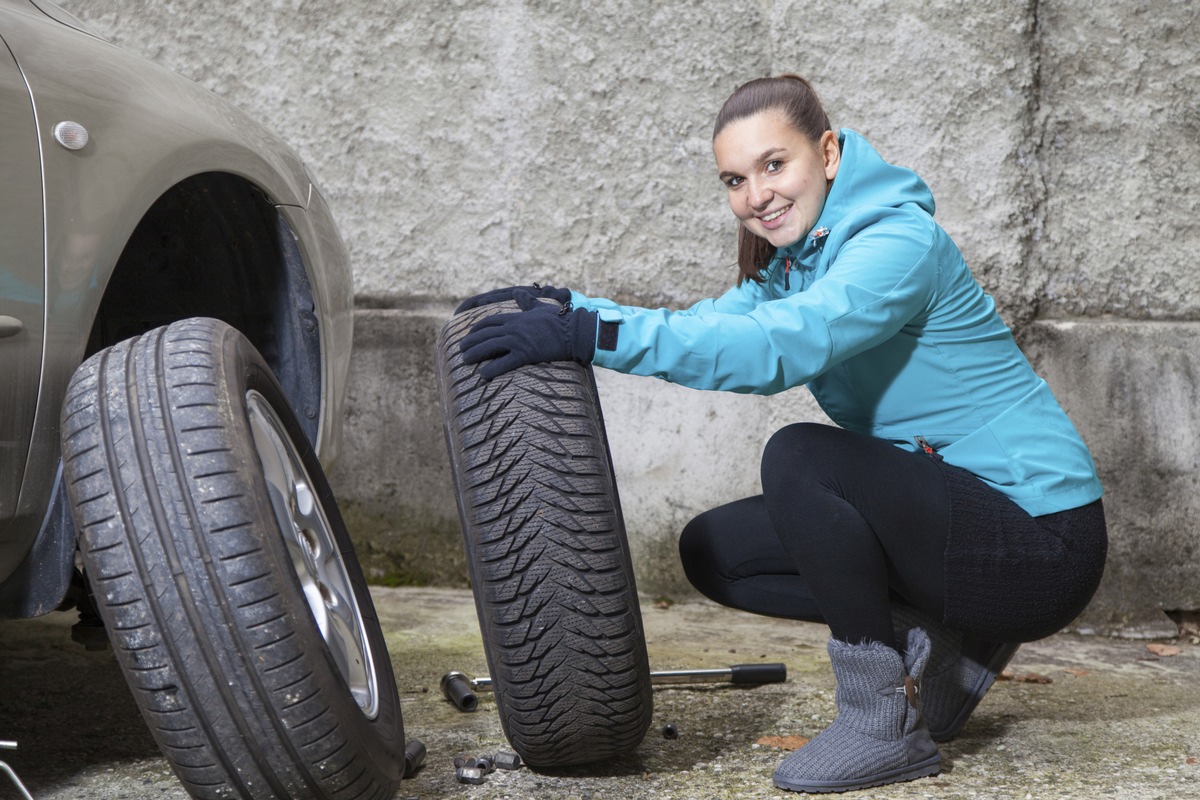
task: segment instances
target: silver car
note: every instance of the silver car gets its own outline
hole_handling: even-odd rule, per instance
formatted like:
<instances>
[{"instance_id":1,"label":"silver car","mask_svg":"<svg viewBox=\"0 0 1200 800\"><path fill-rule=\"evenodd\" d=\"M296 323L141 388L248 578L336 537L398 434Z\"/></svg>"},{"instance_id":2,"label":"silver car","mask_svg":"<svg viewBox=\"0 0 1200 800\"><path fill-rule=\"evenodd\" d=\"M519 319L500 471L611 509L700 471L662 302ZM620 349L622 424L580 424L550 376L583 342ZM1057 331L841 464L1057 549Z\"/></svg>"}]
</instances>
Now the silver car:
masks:
<instances>
[{"instance_id":1,"label":"silver car","mask_svg":"<svg viewBox=\"0 0 1200 800\"><path fill-rule=\"evenodd\" d=\"M110 642L159 746L194 797L391 797L402 775L404 736L394 678L365 582L321 468L337 455L352 329L352 288L347 256L325 202L297 156L278 138L215 95L93 36L73 17L44 0L0 0L0 499L0 617L31 617L74 605L81 610L75 638L94 648Z\"/></svg>"}]
</instances>

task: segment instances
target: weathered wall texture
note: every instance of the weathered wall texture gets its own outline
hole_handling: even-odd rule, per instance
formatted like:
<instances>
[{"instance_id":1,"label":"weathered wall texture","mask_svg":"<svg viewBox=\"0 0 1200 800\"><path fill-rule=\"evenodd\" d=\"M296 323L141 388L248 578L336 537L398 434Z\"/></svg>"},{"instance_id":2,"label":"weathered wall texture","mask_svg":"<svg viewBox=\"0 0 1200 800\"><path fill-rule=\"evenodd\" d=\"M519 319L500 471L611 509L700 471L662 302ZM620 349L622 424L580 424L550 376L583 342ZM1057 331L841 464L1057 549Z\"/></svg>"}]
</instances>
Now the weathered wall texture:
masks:
<instances>
[{"instance_id":1,"label":"weathered wall texture","mask_svg":"<svg viewBox=\"0 0 1200 800\"><path fill-rule=\"evenodd\" d=\"M295 145L323 182L354 259L359 306L345 457L332 476L372 571L405 581L461 572L456 516L431 373L431 342L458 298L497 285L538 280L645 305L685 305L723 290L733 278L733 225L711 162L709 126L720 103L738 83L758 75L795 70L813 79L837 124L864 132L888 159L917 168L936 193L939 215L1092 446L1106 482L1113 543L1110 573L1083 624L1097 629L1152 633L1171 629L1163 610L1200 609L1200 502L1197 498L1196 340L1200 186L1200 6L1168 0L1048 0L801 2L474 0L387 2L71 0L65 5L112 40L198 80L264 120ZM598 376L641 588L658 594L685 591L673 544L681 524L707 506L757 491L757 455L773 429L791 420L821 418L805 391L765 400L697 392L604 372Z\"/></svg>"}]
</instances>

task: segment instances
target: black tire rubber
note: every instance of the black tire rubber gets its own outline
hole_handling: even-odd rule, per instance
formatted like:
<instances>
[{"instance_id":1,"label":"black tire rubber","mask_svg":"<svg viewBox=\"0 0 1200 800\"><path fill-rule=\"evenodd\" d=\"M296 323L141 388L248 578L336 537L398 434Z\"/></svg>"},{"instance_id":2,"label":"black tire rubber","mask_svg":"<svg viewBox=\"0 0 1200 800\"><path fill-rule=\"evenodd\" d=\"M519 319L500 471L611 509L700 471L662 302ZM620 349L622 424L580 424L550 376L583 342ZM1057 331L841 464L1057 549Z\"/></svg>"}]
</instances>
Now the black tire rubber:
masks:
<instances>
[{"instance_id":1,"label":"black tire rubber","mask_svg":"<svg viewBox=\"0 0 1200 800\"><path fill-rule=\"evenodd\" d=\"M396 685L379 623L351 543L320 466L272 373L253 346L235 329L212 319L191 319L160 328L97 353L78 369L70 385L62 416L64 471L85 570L121 667L154 738L189 793L195 798L391 798L399 785L404 767L404 733ZM290 497L292 515L303 509L324 537L307 554L345 579L332 587L305 579L296 546L316 535L297 526L285 532L280 491L269 487L262 435L264 412L279 436L267 441L291 455L297 492ZM332 604L322 622L363 649L332 648L317 620L317 596ZM352 695L350 675L366 677L367 687ZM350 605L352 622L336 616Z\"/></svg>"},{"instance_id":2,"label":"black tire rubber","mask_svg":"<svg viewBox=\"0 0 1200 800\"><path fill-rule=\"evenodd\" d=\"M473 323L492 313L518 310L514 302L501 302L463 312L446 322L437 345L437 371L447 441L469 568L494 695L504 731L515 751L532 767L546 769L600 761L632 751L643 739L653 717L650 672L633 571L592 369L568 361L526 366L487 382L478 376L476 366L462 364L458 343Z\"/></svg>"}]
</instances>

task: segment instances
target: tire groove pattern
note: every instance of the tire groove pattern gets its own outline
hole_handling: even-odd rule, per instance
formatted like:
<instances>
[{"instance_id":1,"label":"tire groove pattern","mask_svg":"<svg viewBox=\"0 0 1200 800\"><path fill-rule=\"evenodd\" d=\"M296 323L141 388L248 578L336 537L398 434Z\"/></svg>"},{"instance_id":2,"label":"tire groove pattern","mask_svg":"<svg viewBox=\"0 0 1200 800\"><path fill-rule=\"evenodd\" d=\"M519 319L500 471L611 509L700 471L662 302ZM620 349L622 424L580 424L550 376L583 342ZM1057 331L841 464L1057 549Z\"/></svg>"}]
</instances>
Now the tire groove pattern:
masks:
<instances>
[{"instance_id":1,"label":"tire groove pattern","mask_svg":"<svg viewBox=\"0 0 1200 800\"><path fill-rule=\"evenodd\" d=\"M569 361L525 367L486 383L476 375L475 367L462 364L457 345L473 323L489 314L515 310L515 303L500 303L459 314L446 323L436 346L439 388L466 552L495 698L506 735L516 751L533 767L558 767L600 761L632 751L642 740L653 716L649 669L633 572L592 371Z\"/></svg>"},{"instance_id":2,"label":"tire groove pattern","mask_svg":"<svg viewBox=\"0 0 1200 800\"><path fill-rule=\"evenodd\" d=\"M237 701L234 686L225 685L215 676L237 674L257 683L255 673L243 665L227 663L238 651L223 639L233 638L237 631L202 618L198 610L208 605L225 606L220 577L213 573L210 554L203 535L204 524L189 488L186 460L170 414L162 413L143 418L136 406L137 396L131 389L130 420L135 422L146 418L160 429L161 458L175 480L175 490L169 498L175 508L175 520L169 520L155 502L155 531L160 539L159 548L169 559L184 613L192 619L191 630L213 630L213 641L199 640L198 652L209 673L205 676L222 700L224 712L244 740L255 741L264 736ZM178 352L168 353L168 329L160 328L146 335L146 346L138 348L138 357L130 360L130 371L136 370L139 359L151 361L143 367L149 380L140 388L152 404L156 394L158 409L169 409L180 385L164 379L164 375L184 368L209 374L216 372L216 359L181 366L167 362L178 359ZM273 793L285 795L289 777L277 773L270 759L270 752L249 748L248 753L254 761L254 772L263 778ZM188 580L177 544L178 533L170 523L184 520L191 537L181 538L179 543L189 548L204 581ZM153 480L156 470L146 446L147 437L134 426L144 478ZM186 387L200 387L215 394L218 388L216 382L183 382ZM250 788L244 784L243 769L237 773L241 794L249 796ZM192 583L198 587L213 587L205 596L195 597ZM308 776L301 773L307 794L315 788ZM155 615L160 619L167 613L164 608ZM215 752L223 761L225 754L218 748ZM224 424L211 427L223 433ZM199 454L194 450L186 455L191 458ZM131 375L129 386L138 386ZM180 661L178 652L172 660ZM178 346L178 337L171 344ZM200 503L215 502L207 499Z\"/></svg>"}]
</instances>

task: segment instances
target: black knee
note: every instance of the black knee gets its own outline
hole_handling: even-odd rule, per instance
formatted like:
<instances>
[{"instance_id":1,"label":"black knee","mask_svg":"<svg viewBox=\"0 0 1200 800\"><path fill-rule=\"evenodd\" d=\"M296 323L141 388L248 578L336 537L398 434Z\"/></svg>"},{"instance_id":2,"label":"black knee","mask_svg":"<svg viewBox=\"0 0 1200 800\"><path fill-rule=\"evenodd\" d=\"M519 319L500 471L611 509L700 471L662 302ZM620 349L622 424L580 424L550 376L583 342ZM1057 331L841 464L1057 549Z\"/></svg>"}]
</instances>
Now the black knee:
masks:
<instances>
[{"instance_id":1,"label":"black knee","mask_svg":"<svg viewBox=\"0 0 1200 800\"><path fill-rule=\"evenodd\" d=\"M807 586L791 566L788 557L771 525L760 495L733 502L710 510L698 516L685 526L679 541L681 562L687 579L704 596L722 605L755 613L779 617L817 621L822 619Z\"/></svg>"},{"instance_id":2,"label":"black knee","mask_svg":"<svg viewBox=\"0 0 1200 800\"><path fill-rule=\"evenodd\" d=\"M831 426L817 423L794 423L781 428L772 435L764 448L760 464L762 482L764 493L769 495L777 491L793 494L808 481L821 474L822 465L827 464L838 448L837 437L845 432Z\"/></svg>"}]
</instances>

